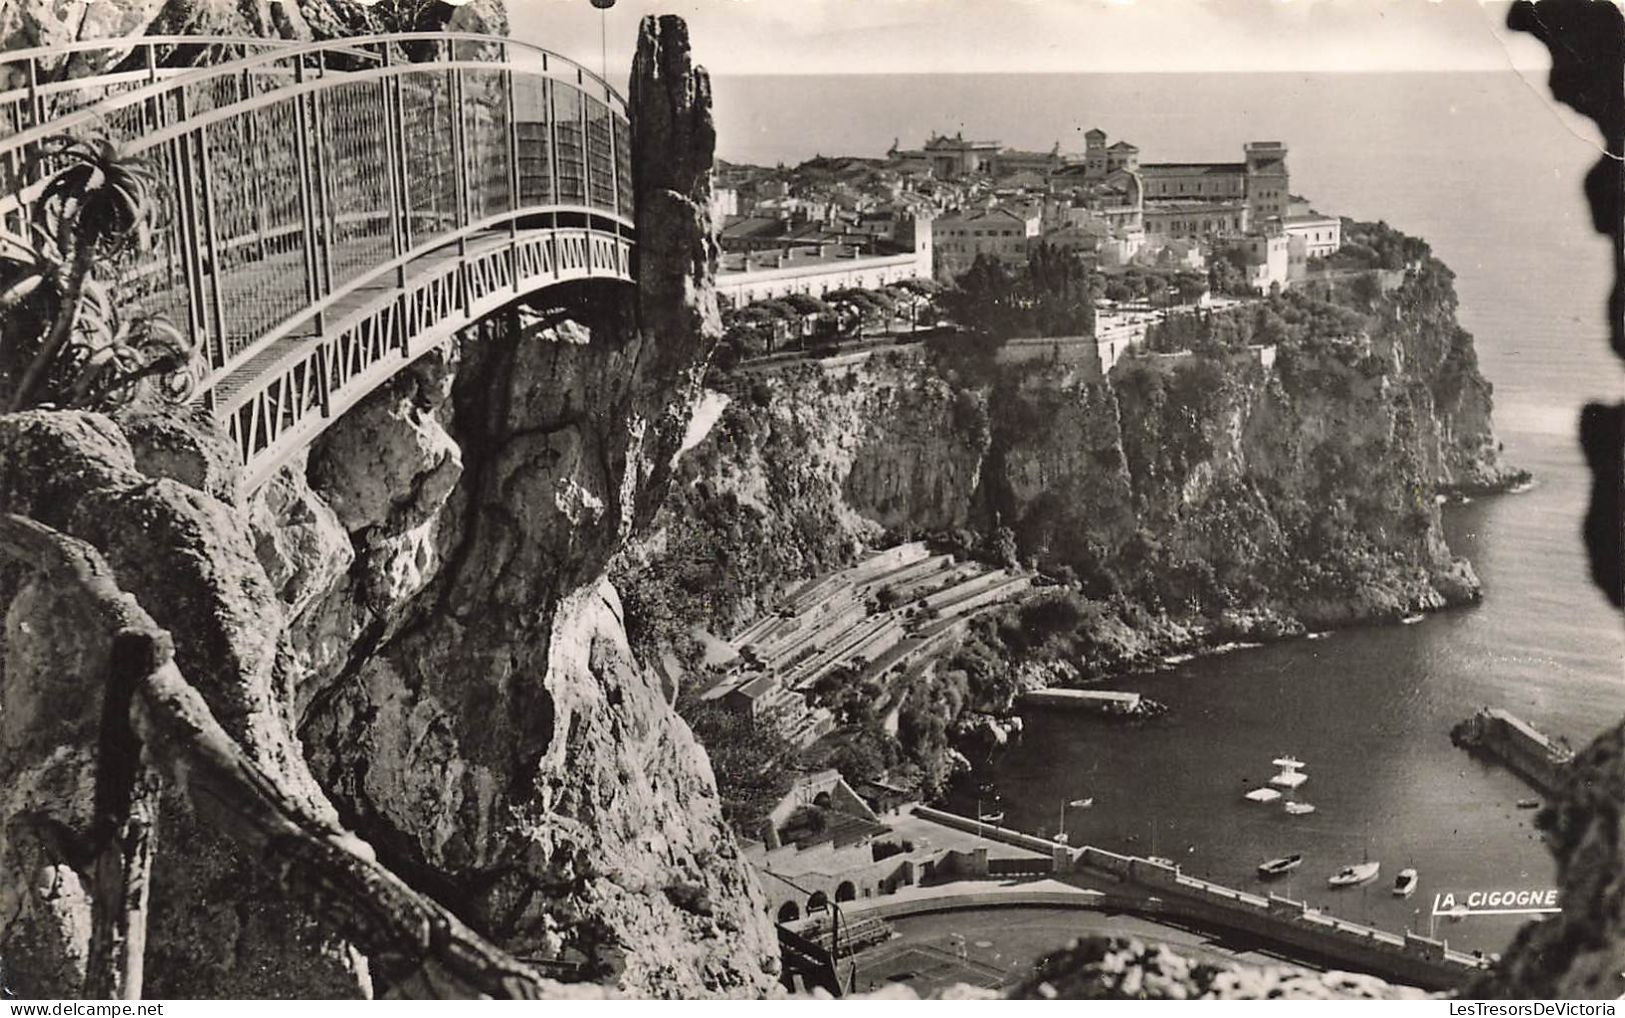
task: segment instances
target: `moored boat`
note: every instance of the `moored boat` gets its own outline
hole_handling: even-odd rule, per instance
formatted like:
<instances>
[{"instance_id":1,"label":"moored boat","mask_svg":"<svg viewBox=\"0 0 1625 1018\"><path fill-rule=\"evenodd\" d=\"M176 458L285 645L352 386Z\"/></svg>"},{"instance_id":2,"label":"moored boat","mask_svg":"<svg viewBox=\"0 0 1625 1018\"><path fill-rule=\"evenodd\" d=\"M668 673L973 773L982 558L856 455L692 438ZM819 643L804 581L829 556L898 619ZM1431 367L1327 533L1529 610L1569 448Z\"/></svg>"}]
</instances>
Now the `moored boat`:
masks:
<instances>
[{"instance_id":1,"label":"moored boat","mask_svg":"<svg viewBox=\"0 0 1625 1018\"><path fill-rule=\"evenodd\" d=\"M1418 873L1416 869L1407 867L1398 873L1392 891L1395 896L1408 897L1415 891L1418 883Z\"/></svg>"},{"instance_id":2,"label":"moored boat","mask_svg":"<svg viewBox=\"0 0 1625 1018\"><path fill-rule=\"evenodd\" d=\"M1147 861L1156 864L1172 868L1177 868L1178 864L1175 860L1165 857L1152 855L1147 857Z\"/></svg>"},{"instance_id":3,"label":"moored boat","mask_svg":"<svg viewBox=\"0 0 1625 1018\"><path fill-rule=\"evenodd\" d=\"M1316 808L1313 804L1302 802L1290 801L1285 804L1285 812L1291 815L1306 815L1315 812Z\"/></svg>"},{"instance_id":4,"label":"moored boat","mask_svg":"<svg viewBox=\"0 0 1625 1018\"><path fill-rule=\"evenodd\" d=\"M1541 800L1536 798L1519 799L1516 803L1517 808L1522 809L1538 809L1541 805Z\"/></svg>"},{"instance_id":5,"label":"moored boat","mask_svg":"<svg viewBox=\"0 0 1625 1018\"><path fill-rule=\"evenodd\" d=\"M984 823L997 825L1003 823L1005 816L1003 811L989 812L980 814L978 818L980 822Z\"/></svg>"},{"instance_id":6,"label":"moored boat","mask_svg":"<svg viewBox=\"0 0 1625 1018\"><path fill-rule=\"evenodd\" d=\"M1359 864L1347 866L1328 878L1328 885L1334 887L1351 886L1366 883L1376 878L1380 869L1380 863L1370 861Z\"/></svg>"},{"instance_id":7,"label":"moored boat","mask_svg":"<svg viewBox=\"0 0 1625 1018\"><path fill-rule=\"evenodd\" d=\"M1297 868L1302 864L1303 855L1295 853L1282 857L1272 859L1258 865L1257 869L1260 877L1269 877L1281 875Z\"/></svg>"}]
</instances>

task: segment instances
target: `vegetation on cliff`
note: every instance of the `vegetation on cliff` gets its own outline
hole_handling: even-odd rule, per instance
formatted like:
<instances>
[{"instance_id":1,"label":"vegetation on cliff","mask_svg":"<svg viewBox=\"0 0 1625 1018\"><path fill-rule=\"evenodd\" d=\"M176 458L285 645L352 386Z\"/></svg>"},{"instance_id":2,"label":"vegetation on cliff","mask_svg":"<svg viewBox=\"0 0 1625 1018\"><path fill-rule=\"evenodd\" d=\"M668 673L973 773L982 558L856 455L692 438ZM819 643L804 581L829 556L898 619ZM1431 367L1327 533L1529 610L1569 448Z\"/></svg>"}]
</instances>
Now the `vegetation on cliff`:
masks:
<instances>
[{"instance_id":1,"label":"vegetation on cliff","mask_svg":"<svg viewBox=\"0 0 1625 1018\"><path fill-rule=\"evenodd\" d=\"M1458 486L1503 487L1519 476L1502 465L1490 422L1490 386L1478 373L1470 336L1456 324L1452 274L1418 241L1373 223L1352 228L1358 266L1403 265L1387 273L1362 268L1225 311L1178 317L1152 334L1149 351L1126 356L1103 381L1056 362L998 363L989 343L940 340L874 355L863 364L737 373L715 382L733 398L713 429L686 457L651 544L626 572L675 634L697 624L726 635L770 606L785 585L845 564L860 546L913 538L984 555L1003 538L1011 557L1059 581L1051 592L976 623L957 652L909 690L890 690L895 736L861 709L875 691L833 690L821 702L840 707L844 732L818 751L860 778L884 768L933 786L945 776L948 743L978 713L1003 711L1019 686L1086 681L1190 646L1386 618L1474 598L1478 581L1444 543L1436 494Z\"/></svg>"}]
</instances>

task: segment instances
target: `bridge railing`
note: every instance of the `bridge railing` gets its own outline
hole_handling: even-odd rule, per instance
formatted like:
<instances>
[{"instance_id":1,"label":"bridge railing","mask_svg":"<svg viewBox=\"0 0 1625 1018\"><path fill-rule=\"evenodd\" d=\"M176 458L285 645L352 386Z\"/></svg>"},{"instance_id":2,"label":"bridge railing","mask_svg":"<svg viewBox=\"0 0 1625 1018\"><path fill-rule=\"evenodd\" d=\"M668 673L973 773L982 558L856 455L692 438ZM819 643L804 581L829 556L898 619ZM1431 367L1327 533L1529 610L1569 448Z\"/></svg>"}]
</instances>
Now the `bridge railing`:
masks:
<instances>
[{"instance_id":1,"label":"bridge railing","mask_svg":"<svg viewBox=\"0 0 1625 1018\"><path fill-rule=\"evenodd\" d=\"M295 45L295 41L256 37L159 35L124 38L83 40L0 53L0 138L45 124L113 96L197 70L199 66L217 64L253 53Z\"/></svg>"},{"instance_id":2,"label":"bridge railing","mask_svg":"<svg viewBox=\"0 0 1625 1018\"><path fill-rule=\"evenodd\" d=\"M281 339L323 336L327 317L344 313L370 287L403 285L412 259L452 244L462 250L478 231L538 226L584 228L631 240L633 216L626 104L604 81L568 59L515 40L461 33L399 33L326 42L273 45L215 66L161 74L151 67L139 82L122 70L69 83L88 104L78 108L34 80L23 85L25 114L13 114L14 133L0 139L0 222L17 234L53 165L46 145L53 136L100 131L149 160L158 173L153 249L116 265L122 304L167 317L190 333L203 352L201 397L214 407L216 385ZM40 51L5 57L8 67L36 77ZM167 36L136 48L140 60L152 62L162 47L185 44ZM590 263L587 272L609 265L625 279L624 256ZM0 99L14 111L20 98L8 91Z\"/></svg>"}]
</instances>

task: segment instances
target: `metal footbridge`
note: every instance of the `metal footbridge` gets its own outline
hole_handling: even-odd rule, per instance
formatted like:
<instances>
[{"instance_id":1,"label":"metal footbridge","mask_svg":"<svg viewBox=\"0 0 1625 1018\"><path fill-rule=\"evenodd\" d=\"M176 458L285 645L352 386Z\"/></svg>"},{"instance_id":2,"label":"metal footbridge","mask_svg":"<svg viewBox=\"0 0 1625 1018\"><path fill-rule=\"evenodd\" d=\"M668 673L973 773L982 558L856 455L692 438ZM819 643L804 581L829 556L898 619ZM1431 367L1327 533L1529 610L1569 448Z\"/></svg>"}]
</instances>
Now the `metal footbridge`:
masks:
<instances>
[{"instance_id":1,"label":"metal footbridge","mask_svg":"<svg viewBox=\"0 0 1625 1018\"><path fill-rule=\"evenodd\" d=\"M114 269L117 300L187 330L200 349L195 397L233 437L251 492L343 412L446 337L516 299L575 280L634 280L635 233L627 104L603 80L570 60L514 39L443 32L378 35L312 43L185 37L148 37L0 53L0 221L16 234L51 167L36 157L49 138L102 133L150 162L158 182L153 242L145 253L123 256ZM112 70L73 78L76 62ZM200 66L174 66L177 56Z\"/></svg>"}]
</instances>

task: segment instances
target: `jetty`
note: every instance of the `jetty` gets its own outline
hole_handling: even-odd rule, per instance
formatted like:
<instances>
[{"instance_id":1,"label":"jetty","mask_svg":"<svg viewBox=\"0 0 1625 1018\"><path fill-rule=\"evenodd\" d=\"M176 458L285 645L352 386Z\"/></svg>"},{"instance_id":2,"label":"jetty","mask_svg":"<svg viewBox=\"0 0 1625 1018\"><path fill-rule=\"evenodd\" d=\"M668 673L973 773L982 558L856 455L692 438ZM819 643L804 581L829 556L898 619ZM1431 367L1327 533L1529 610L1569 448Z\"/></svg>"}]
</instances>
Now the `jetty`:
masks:
<instances>
[{"instance_id":1,"label":"jetty","mask_svg":"<svg viewBox=\"0 0 1625 1018\"><path fill-rule=\"evenodd\" d=\"M1521 777L1545 798L1551 799L1563 783L1573 751L1502 708L1482 708L1470 717L1454 726L1450 733L1452 743L1460 747L1492 756Z\"/></svg>"},{"instance_id":2,"label":"jetty","mask_svg":"<svg viewBox=\"0 0 1625 1018\"><path fill-rule=\"evenodd\" d=\"M1042 689L1022 693L1016 700L1017 706L1025 708L1035 707L1077 710L1116 716L1131 716L1141 714L1145 705L1142 696L1133 692L1105 690L1059 689Z\"/></svg>"}]
</instances>

